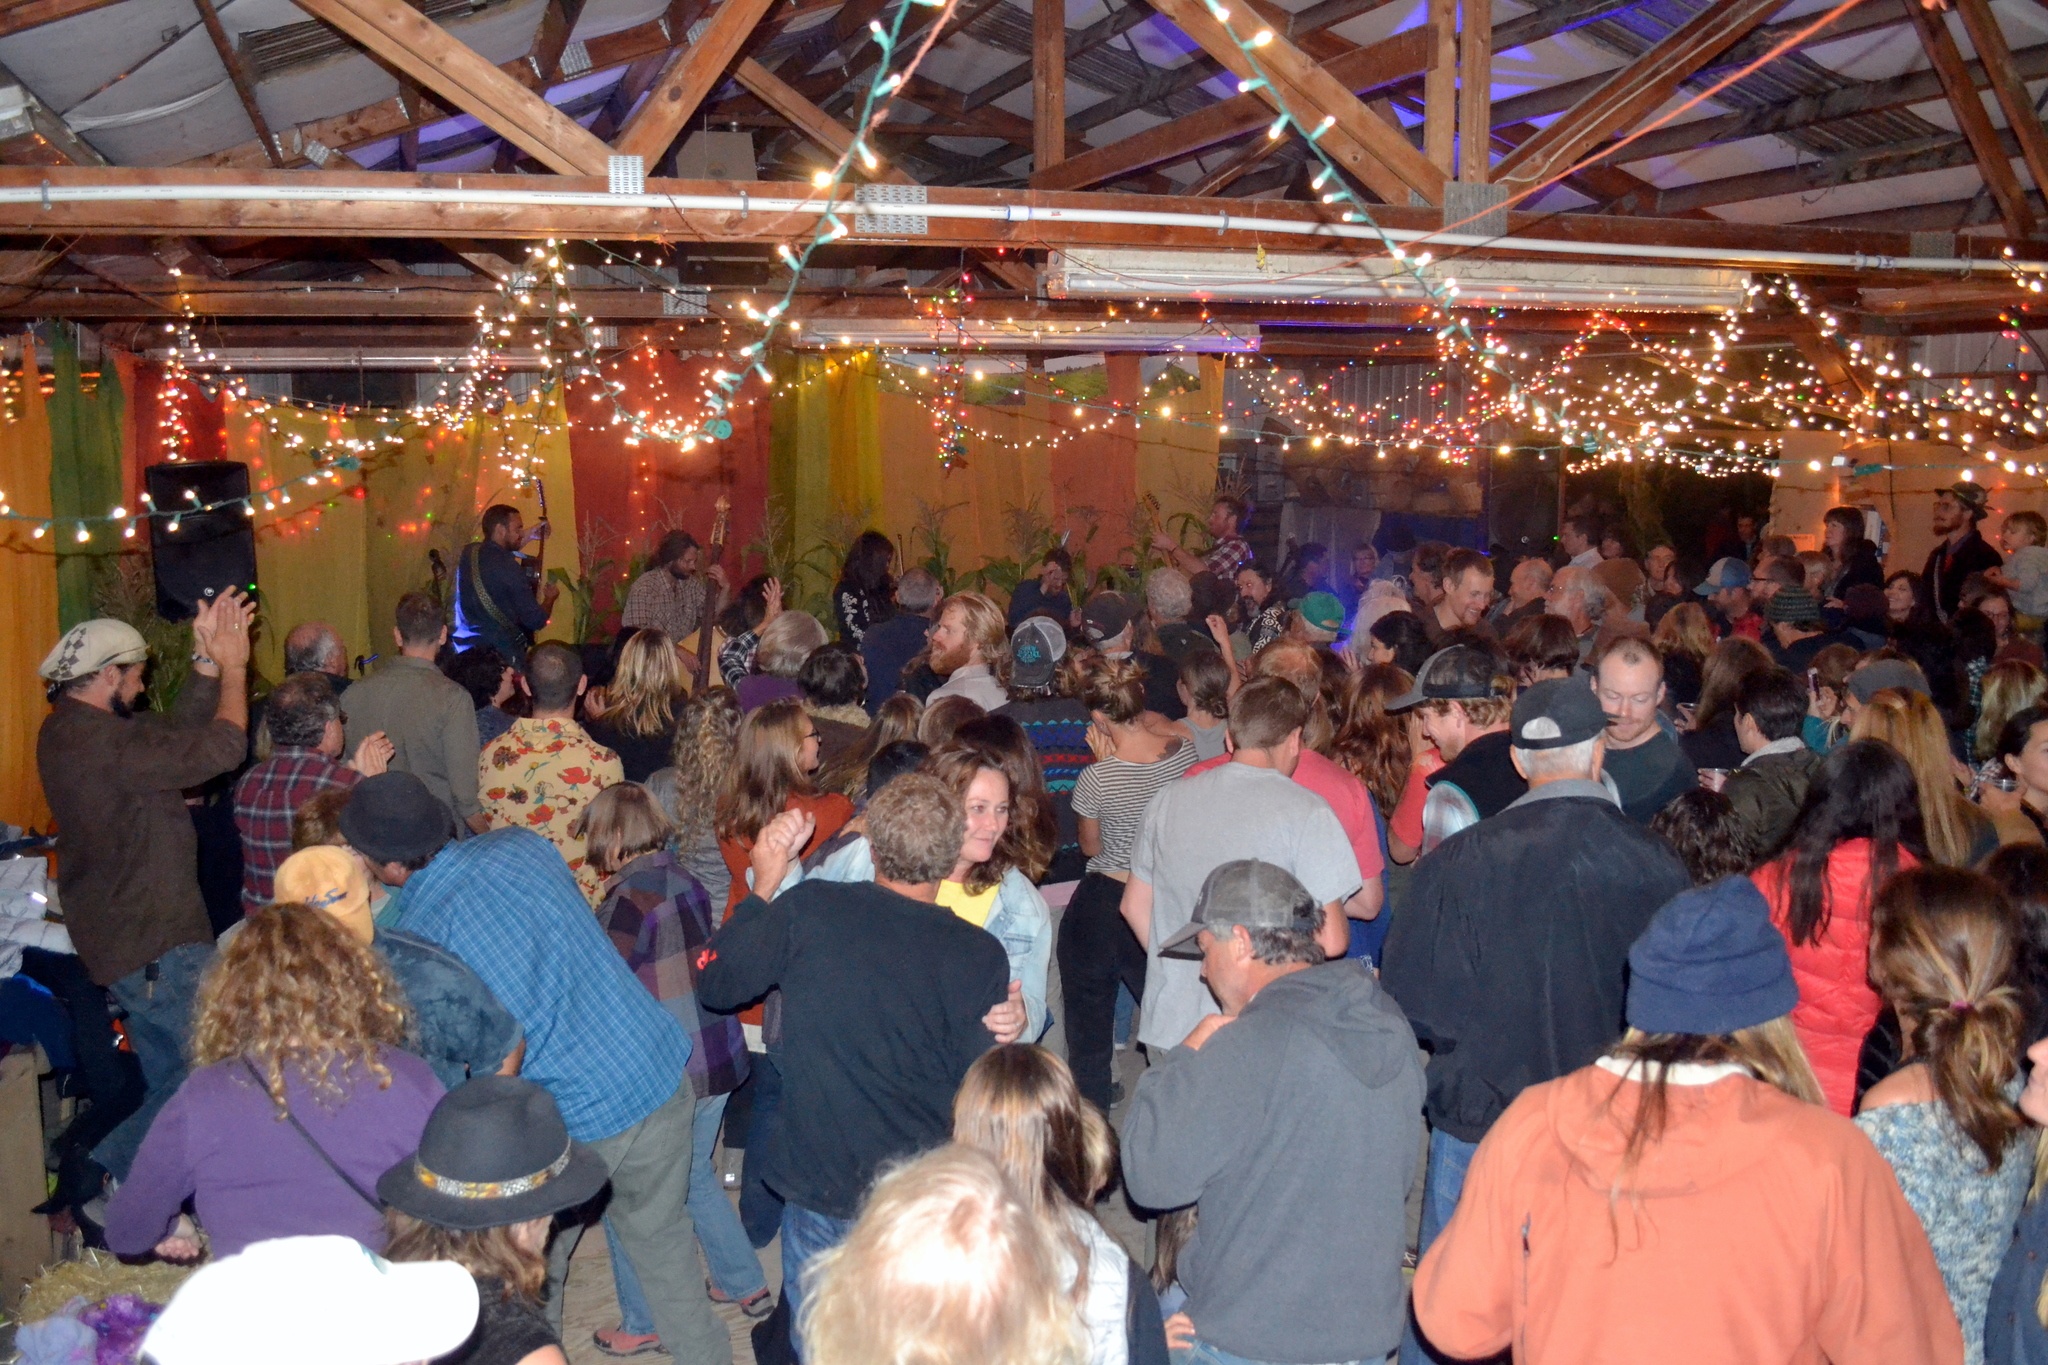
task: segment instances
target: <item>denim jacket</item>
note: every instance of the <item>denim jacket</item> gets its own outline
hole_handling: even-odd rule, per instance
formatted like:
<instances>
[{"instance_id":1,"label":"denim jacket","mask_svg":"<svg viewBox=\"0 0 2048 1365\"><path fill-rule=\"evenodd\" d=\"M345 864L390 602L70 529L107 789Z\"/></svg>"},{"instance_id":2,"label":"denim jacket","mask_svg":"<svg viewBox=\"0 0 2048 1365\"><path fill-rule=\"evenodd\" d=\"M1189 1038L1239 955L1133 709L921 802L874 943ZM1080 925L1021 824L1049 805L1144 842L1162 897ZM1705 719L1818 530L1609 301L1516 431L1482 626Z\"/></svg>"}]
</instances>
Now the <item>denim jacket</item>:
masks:
<instances>
[{"instance_id":1,"label":"denim jacket","mask_svg":"<svg viewBox=\"0 0 2048 1365\"><path fill-rule=\"evenodd\" d=\"M1045 1034L1048 1024L1047 999L1047 974L1053 946L1053 932L1048 906L1039 891L1015 868L1005 873L985 927L1002 944L1009 960L1011 979L1020 982L1028 1019L1020 1041L1034 1042ZM872 881L875 867L867 838L854 839L806 875L794 866L780 889L786 890L800 880L814 879L841 882Z\"/></svg>"}]
</instances>

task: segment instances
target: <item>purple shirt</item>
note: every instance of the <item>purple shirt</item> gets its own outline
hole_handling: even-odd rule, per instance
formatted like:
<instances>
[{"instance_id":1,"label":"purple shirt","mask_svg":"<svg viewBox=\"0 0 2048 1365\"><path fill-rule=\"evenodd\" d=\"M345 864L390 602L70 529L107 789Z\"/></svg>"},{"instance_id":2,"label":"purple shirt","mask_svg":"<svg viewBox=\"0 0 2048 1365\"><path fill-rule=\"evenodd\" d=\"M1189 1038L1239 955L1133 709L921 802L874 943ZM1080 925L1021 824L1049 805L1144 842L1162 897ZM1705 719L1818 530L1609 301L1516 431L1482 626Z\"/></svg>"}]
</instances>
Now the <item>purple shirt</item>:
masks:
<instances>
[{"instance_id":1,"label":"purple shirt","mask_svg":"<svg viewBox=\"0 0 2048 1365\"><path fill-rule=\"evenodd\" d=\"M771 701L801 697L801 691L796 681L767 674L749 674L734 683L734 691L743 711L750 712Z\"/></svg>"},{"instance_id":2,"label":"purple shirt","mask_svg":"<svg viewBox=\"0 0 2048 1365\"><path fill-rule=\"evenodd\" d=\"M211 1236L214 1259L236 1254L251 1243L279 1237L330 1234L351 1236L374 1250L384 1247L383 1216L342 1182L258 1086L239 1059L195 1070L154 1119L127 1179L108 1203L107 1245L123 1257L144 1254L171 1231L184 1199L193 1197L197 1218ZM317 1096L291 1066L286 1068L290 1111L351 1178L374 1195L377 1178L415 1150L430 1111L445 1092L425 1061L387 1047L379 1057L392 1076L385 1089L358 1066L332 1075L347 1096L342 1102Z\"/></svg>"}]
</instances>

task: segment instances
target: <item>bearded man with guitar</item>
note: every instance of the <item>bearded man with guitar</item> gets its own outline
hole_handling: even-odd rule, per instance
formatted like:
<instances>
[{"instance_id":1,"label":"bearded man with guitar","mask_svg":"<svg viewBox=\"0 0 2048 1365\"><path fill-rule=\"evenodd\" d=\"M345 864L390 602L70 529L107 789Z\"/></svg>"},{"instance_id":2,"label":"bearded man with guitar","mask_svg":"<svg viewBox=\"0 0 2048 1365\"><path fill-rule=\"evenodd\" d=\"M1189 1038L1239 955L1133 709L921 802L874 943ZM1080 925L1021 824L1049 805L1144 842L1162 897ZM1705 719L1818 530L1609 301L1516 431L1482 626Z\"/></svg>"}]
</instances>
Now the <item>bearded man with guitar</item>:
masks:
<instances>
[{"instance_id":1,"label":"bearded man with guitar","mask_svg":"<svg viewBox=\"0 0 2048 1365\"><path fill-rule=\"evenodd\" d=\"M543 552L548 529L543 493L541 521L529 531L518 509L506 504L492 505L481 516L481 539L467 545L460 556L455 577L455 648L461 652L488 644L521 671L536 633L548 623L552 607L560 594L559 584L541 584L540 553L529 559L516 552L527 541L540 541Z\"/></svg>"}]
</instances>

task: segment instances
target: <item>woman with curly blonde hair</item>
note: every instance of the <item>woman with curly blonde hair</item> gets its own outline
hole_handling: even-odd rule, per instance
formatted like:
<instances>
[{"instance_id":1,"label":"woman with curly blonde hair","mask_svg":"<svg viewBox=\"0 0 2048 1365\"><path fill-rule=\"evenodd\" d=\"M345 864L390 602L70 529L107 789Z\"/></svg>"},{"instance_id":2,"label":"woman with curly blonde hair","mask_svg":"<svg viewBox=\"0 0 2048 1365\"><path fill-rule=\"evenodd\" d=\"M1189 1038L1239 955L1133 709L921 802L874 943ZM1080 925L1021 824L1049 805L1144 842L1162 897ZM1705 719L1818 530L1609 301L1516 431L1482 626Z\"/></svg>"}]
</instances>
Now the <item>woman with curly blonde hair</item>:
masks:
<instances>
[{"instance_id":1,"label":"woman with curly blonde hair","mask_svg":"<svg viewBox=\"0 0 2048 1365\"><path fill-rule=\"evenodd\" d=\"M379 1174L412 1151L443 1088L426 1063L404 1051L410 1009L381 957L321 909L287 903L267 907L244 922L217 955L200 989L192 1045L194 1070L155 1117L126 1181L108 1203L107 1244L119 1255L195 1259L199 1247L179 1208L189 1198L217 1256L232 1256L253 1242L288 1236L341 1234L381 1249L385 1234L381 1206L373 1191Z\"/></svg>"},{"instance_id":2,"label":"woman with curly blonde hair","mask_svg":"<svg viewBox=\"0 0 2048 1365\"><path fill-rule=\"evenodd\" d=\"M724 903L730 888L730 872L719 849L714 826L717 796L733 760L743 713L733 690L719 685L687 700L680 710L669 766L650 774L646 784L674 828L669 846L681 864L703 885L715 906Z\"/></svg>"}]
</instances>

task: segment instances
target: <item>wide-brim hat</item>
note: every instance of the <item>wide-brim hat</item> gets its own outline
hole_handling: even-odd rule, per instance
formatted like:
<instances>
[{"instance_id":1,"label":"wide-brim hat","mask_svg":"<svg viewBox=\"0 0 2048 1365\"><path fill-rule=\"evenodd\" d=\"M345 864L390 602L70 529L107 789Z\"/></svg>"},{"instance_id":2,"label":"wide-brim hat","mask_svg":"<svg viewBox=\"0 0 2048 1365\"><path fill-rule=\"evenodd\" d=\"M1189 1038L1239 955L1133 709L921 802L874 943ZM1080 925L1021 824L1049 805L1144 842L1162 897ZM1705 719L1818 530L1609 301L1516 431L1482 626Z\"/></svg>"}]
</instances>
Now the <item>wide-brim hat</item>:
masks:
<instances>
[{"instance_id":1,"label":"wide-brim hat","mask_svg":"<svg viewBox=\"0 0 2048 1365\"><path fill-rule=\"evenodd\" d=\"M338 819L339 830L351 847L376 863L393 862L406 863L433 855L456 836L453 813L412 772L390 771L361 779L352 788Z\"/></svg>"},{"instance_id":2,"label":"wide-brim hat","mask_svg":"<svg viewBox=\"0 0 2048 1365\"><path fill-rule=\"evenodd\" d=\"M389 1206L434 1226L471 1231L524 1222L580 1206L594 1198L609 1180L609 1170L595 1151L570 1139L554 1099L540 1086L520 1078L494 1075L474 1078L445 1095L429 1117L417 1151L386 1171L377 1183L377 1194Z\"/></svg>"}]
</instances>

